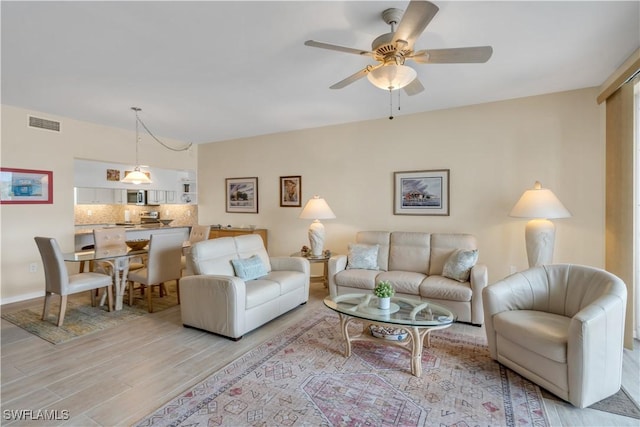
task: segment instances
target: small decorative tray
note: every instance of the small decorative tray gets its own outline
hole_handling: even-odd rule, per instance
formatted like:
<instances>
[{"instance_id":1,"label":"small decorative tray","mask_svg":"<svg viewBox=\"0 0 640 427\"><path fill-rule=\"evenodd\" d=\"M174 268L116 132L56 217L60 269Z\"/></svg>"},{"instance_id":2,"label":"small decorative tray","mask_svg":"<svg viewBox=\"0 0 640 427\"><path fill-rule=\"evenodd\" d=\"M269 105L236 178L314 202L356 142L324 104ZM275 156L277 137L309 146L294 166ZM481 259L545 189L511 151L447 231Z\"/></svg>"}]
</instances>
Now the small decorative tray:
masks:
<instances>
[{"instance_id":1,"label":"small decorative tray","mask_svg":"<svg viewBox=\"0 0 640 427\"><path fill-rule=\"evenodd\" d=\"M388 327L377 325L371 325L369 326L371 334L375 337L393 341L402 341L408 336L408 332L404 329L392 327Z\"/></svg>"}]
</instances>

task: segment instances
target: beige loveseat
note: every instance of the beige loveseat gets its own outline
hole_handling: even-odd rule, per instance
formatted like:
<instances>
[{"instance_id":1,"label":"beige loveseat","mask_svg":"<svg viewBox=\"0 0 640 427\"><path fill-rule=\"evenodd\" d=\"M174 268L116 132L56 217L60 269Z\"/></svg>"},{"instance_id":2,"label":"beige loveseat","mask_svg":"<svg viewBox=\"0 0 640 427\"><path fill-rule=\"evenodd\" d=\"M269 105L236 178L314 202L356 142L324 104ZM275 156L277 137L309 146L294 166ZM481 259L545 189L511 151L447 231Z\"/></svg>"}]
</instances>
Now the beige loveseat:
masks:
<instances>
[{"instance_id":1,"label":"beige loveseat","mask_svg":"<svg viewBox=\"0 0 640 427\"><path fill-rule=\"evenodd\" d=\"M384 279L391 282L396 291L396 296L406 296L428 300L447 307L456 315L459 321L479 325L484 322L482 297L482 289L487 286L488 278L486 265L475 264L467 271L468 277L456 280L443 276L443 268L451 256L456 253L477 251L477 242L474 236L467 234L457 234L414 232L362 231L357 233L355 241L356 245L350 245L350 252L357 246L377 247L377 264L370 268L353 268L347 255L334 256L328 261L329 289L332 296L350 293L372 292L375 284Z\"/></svg>"},{"instance_id":2,"label":"beige loveseat","mask_svg":"<svg viewBox=\"0 0 640 427\"><path fill-rule=\"evenodd\" d=\"M181 278L180 285L181 316L184 325L205 330L234 339L239 339L246 333L262 325L288 311L308 301L310 269L308 260L298 257L269 257L260 236L252 234L233 237L226 237L201 241L193 245L187 257L187 263L194 275ZM246 280L237 276L240 267L240 276L244 275ZM254 275L260 276L252 279Z\"/></svg>"},{"instance_id":3,"label":"beige loveseat","mask_svg":"<svg viewBox=\"0 0 640 427\"><path fill-rule=\"evenodd\" d=\"M484 304L488 345L492 358L576 406L583 408L614 394L620 389L621 383L623 351L623 338L626 302L626 287L623 281L609 272L593 267L565 264L537 266L510 276L484 289Z\"/></svg>"}]
</instances>

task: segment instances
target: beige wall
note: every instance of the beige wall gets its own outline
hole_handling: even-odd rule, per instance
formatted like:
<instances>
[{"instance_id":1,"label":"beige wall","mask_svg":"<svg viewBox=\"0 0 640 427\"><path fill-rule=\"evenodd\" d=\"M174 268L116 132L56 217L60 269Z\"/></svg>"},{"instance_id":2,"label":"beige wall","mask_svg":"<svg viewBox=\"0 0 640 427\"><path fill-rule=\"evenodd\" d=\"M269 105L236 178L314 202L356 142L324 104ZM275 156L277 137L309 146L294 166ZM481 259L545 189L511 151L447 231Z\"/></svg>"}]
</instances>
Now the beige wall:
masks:
<instances>
[{"instance_id":1,"label":"beige wall","mask_svg":"<svg viewBox=\"0 0 640 427\"><path fill-rule=\"evenodd\" d=\"M301 209L279 207L279 176L302 175L303 202L315 194L325 197L338 218L325 221L328 248L342 254L357 230L371 229L474 233L480 242L480 261L488 265L492 282L508 274L512 265L519 270L527 268L524 241L524 221L506 216L522 192L538 180L555 192L574 217L557 221L556 261L604 266L604 109L595 104L595 88L453 109L371 121L201 145L186 153L173 153L144 138L141 144L140 160L155 167L194 169L198 166L199 194L198 216L200 224L254 224L269 229L269 249L275 255L288 255L307 243L308 221L297 219ZM81 158L124 163L132 160L133 132L2 105L1 166L54 171L54 205L4 205L0 207L1 268L0 297L3 303L43 294L44 285L39 254L32 239L37 235L56 236L64 250L73 250L73 158ZM393 171L451 169L451 215L447 217L423 216L397 216L392 214ZM254 176L259 178L259 214L225 214L224 178ZM62 121L61 134L26 127L27 114ZM31 262L38 263L38 273L27 272Z\"/></svg>"},{"instance_id":2,"label":"beige wall","mask_svg":"<svg viewBox=\"0 0 640 427\"><path fill-rule=\"evenodd\" d=\"M79 158L121 163L135 163L135 137L133 117L131 130L116 129L39 112L2 105L1 155L0 164L4 167L49 170L53 171L53 204L44 205L1 205L0 210L1 267L0 278L0 299L4 303L44 294L44 278L41 261L33 237L39 235L56 237L63 251L71 251L74 247L74 158ZM162 148L145 134L141 134L140 161L154 167L170 169L195 169L197 165L197 146L187 152L178 153ZM61 133L26 127L29 114L39 117L61 121ZM38 269L37 273L29 273L30 263L37 263ZM170 144L181 145L185 142L165 139ZM128 114L126 108L122 114Z\"/></svg>"},{"instance_id":3,"label":"beige wall","mask_svg":"<svg viewBox=\"0 0 640 427\"><path fill-rule=\"evenodd\" d=\"M512 266L521 271L527 267L524 239L525 220L510 218L508 213L521 194L537 180L552 190L572 213L573 217L555 221L557 228L555 261L604 266L604 109L596 104L596 89L580 90L413 115L398 116L392 121L385 119L201 145L198 158L199 218L202 224L256 224L269 230L269 251L275 255L288 255L308 243L306 231L309 221L298 219L301 208L279 207L279 176L302 175L303 204L316 193L325 198L336 214L337 219L324 221L327 235L326 247L337 253L345 253L357 230L410 230L436 232L463 232L475 234L480 242L480 262L488 265L491 282L508 275ZM450 169L451 193L451 214L447 217L425 216L397 216L392 213L393 171ZM225 177L259 177L259 214L225 214Z\"/></svg>"}]
</instances>

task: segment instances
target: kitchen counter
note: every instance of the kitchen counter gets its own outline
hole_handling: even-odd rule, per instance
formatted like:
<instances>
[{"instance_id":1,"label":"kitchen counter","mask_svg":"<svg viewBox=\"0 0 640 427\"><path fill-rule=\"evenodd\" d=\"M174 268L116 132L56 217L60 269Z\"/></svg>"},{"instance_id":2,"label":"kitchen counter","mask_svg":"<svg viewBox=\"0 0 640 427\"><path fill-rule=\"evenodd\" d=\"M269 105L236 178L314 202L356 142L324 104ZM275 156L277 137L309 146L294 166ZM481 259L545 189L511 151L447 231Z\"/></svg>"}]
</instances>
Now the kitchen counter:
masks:
<instances>
[{"instance_id":1,"label":"kitchen counter","mask_svg":"<svg viewBox=\"0 0 640 427\"><path fill-rule=\"evenodd\" d=\"M183 234L183 241L189 240L190 226L186 225L180 226L165 226L161 224L136 224L132 226L125 226L126 234L128 240L149 239L152 234L161 234L178 231ZM84 247L94 244L93 233L93 228L112 228L116 225L96 224L94 225L85 225L77 226L75 233L75 251L81 250Z\"/></svg>"}]
</instances>

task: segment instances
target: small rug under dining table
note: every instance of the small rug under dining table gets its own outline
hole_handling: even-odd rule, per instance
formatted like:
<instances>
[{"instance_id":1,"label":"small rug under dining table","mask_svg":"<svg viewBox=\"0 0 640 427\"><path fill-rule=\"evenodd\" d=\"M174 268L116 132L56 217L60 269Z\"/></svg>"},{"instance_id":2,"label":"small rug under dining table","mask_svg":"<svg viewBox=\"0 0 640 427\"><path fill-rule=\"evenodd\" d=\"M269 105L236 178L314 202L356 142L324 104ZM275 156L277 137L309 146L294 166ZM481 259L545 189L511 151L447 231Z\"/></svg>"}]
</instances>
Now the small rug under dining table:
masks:
<instances>
[{"instance_id":1,"label":"small rug under dining table","mask_svg":"<svg viewBox=\"0 0 640 427\"><path fill-rule=\"evenodd\" d=\"M138 422L137 426L187 426L291 425L335 426L340 425L409 426L549 426L539 387L492 360L486 346L486 338L463 333L454 325L449 329L432 332L431 347L425 348L422 356L423 372L421 378L410 374L410 354L402 349L374 342L357 342L352 345L352 357L344 358L344 344L337 315L320 308L303 321L261 344L198 384L190 388Z\"/></svg>"}]
</instances>

